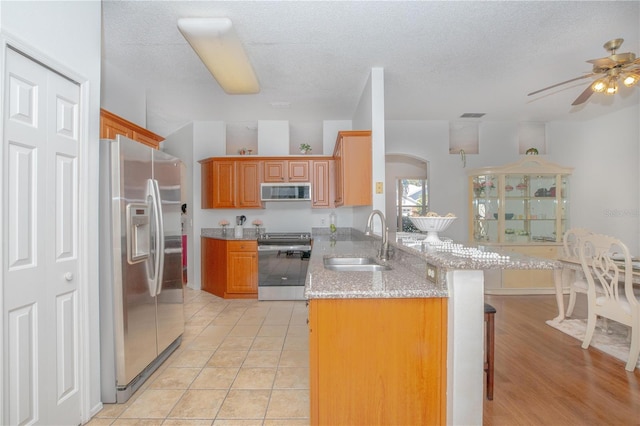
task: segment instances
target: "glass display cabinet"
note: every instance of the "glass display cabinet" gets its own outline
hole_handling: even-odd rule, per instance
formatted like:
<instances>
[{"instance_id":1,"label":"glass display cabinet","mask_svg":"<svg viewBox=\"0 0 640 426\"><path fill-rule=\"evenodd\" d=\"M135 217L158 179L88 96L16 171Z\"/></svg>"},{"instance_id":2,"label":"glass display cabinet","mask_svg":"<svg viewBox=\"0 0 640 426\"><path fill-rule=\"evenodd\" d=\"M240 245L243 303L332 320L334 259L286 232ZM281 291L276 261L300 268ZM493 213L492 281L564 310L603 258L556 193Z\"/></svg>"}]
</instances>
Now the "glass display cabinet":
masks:
<instances>
[{"instance_id":1,"label":"glass display cabinet","mask_svg":"<svg viewBox=\"0 0 640 426\"><path fill-rule=\"evenodd\" d=\"M561 245L564 231L569 228L569 179L573 169L555 164L535 155L528 155L517 162L498 167L487 167L469 171L469 241L477 244L496 245L503 249L539 257L556 258ZM523 271L503 271L502 286L505 287L505 276L514 275L515 285L521 288L526 288L552 285L542 271L527 271L527 277L523 276ZM535 282L542 279L545 283Z\"/></svg>"}]
</instances>

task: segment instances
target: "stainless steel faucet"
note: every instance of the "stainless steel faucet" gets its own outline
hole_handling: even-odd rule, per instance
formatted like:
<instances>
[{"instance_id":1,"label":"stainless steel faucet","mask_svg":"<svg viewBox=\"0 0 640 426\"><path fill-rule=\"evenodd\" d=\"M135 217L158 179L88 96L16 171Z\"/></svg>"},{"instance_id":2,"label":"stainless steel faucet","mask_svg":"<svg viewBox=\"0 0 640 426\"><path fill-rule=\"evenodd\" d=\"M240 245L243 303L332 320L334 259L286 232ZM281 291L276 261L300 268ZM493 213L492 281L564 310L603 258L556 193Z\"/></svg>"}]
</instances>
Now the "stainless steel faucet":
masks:
<instances>
[{"instance_id":1,"label":"stainless steel faucet","mask_svg":"<svg viewBox=\"0 0 640 426\"><path fill-rule=\"evenodd\" d=\"M372 222L375 215L379 216L381 220L382 230L382 242L378 256L382 260L388 260L389 256L388 231L385 218L383 213L379 210L373 210L370 214L367 221L367 225L365 229L365 235L369 236L373 234Z\"/></svg>"}]
</instances>

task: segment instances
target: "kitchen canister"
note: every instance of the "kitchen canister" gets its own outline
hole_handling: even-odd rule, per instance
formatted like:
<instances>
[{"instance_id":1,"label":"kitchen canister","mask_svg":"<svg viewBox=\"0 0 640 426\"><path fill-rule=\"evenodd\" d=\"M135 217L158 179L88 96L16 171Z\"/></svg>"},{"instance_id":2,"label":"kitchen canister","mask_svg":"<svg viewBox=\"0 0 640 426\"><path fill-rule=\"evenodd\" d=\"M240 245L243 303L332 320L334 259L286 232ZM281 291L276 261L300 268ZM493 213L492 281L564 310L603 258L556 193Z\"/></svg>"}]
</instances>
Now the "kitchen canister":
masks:
<instances>
[{"instance_id":1,"label":"kitchen canister","mask_svg":"<svg viewBox=\"0 0 640 426\"><path fill-rule=\"evenodd\" d=\"M239 225L238 225L234 227L234 237L237 238L243 238L243 227Z\"/></svg>"}]
</instances>

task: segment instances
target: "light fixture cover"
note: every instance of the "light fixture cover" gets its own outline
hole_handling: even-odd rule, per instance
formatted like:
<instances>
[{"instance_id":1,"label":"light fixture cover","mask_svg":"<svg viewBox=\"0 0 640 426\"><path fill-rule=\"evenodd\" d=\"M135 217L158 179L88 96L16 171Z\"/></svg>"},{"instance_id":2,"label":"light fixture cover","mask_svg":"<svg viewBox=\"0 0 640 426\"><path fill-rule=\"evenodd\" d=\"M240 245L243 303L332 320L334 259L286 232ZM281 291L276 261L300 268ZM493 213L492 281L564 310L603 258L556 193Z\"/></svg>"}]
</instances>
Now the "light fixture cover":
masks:
<instances>
[{"instance_id":1,"label":"light fixture cover","mask_svg":"<svg viewBox=\"0 0 640 426\"><path fill-rule=\"evenodd\" d=\"M635 73L631 73L627 75L626 75L623 80L623 84L628 87L631 87L637 84L640 79L640 75L639 75Z\"/></svg>"},{"instance_id":2,"label":"light fixture cover","mask_svg":"<svg viewBox=\"0 0 640 426\"><path fill-rule=\"evenodd\" d=\"M233 28L231 20L227 18L179 18L177 25L179 30L226 93L231 94L253 94L261 91L256 75L243 47Z\"/></svg>"},{"instance_id":3,"label":"light fixture cover","mask_svg":"<svg viewBox=\"0 0 640 426\"><path fill-rule=\"evenodd\" d=\"M607 84L605 79L598 79L592 84L591 88L594 92L601 93L605 91L607 87Z\"/></svg>"}]
</instances>

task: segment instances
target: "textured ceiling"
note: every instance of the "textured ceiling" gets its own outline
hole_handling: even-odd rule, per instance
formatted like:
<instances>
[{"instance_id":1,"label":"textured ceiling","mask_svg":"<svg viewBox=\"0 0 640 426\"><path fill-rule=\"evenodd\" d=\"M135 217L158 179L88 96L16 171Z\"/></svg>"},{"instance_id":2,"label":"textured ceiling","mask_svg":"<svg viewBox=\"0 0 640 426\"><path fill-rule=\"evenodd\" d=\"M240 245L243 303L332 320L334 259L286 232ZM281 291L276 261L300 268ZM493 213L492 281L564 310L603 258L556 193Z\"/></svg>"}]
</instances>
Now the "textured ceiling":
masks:
<instances>
[{"instance_id":1,"label":"textured ceiling","mask_svg":"<svg viewBox=\"0 0 640 426\"><path fill-rule=\"evenodd\" d=\"M463 112L485 112L484 120L544 121L589 119L639 102L639 89L621 88L614 98L595 93L586 104L571 108L571 102L582 92L590 80L579 81L527 98L527 93L589 72L592 66L584 61L608 55L601 45L612 38L625 38L621 51L640 52L640 3L635 1L580 2L525 1L503 2L474 1L469 2L403 1L399 2L261 1L103 1L103 59L147 88L147 127L164 136L192 120L223 120L229 122L249 122L272 119L306 123L352 118L372 67L385 68L385 118L393 120L458 120ZM178 17L214 17L229 16L251 59L262 88L256 95L227 95L221 89L176 28ZM290 102L290 108L273 107L280 102Z\"/></svg>"}]
</instances>

